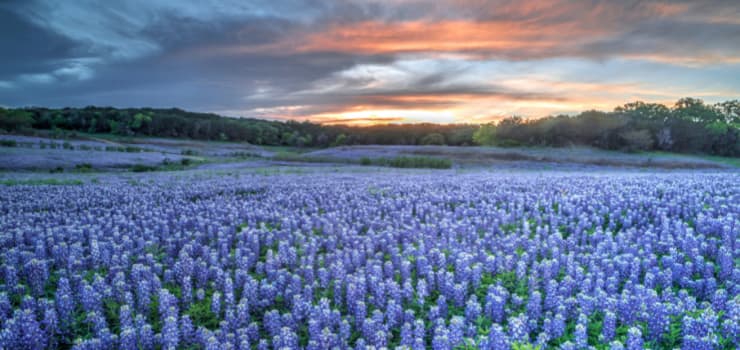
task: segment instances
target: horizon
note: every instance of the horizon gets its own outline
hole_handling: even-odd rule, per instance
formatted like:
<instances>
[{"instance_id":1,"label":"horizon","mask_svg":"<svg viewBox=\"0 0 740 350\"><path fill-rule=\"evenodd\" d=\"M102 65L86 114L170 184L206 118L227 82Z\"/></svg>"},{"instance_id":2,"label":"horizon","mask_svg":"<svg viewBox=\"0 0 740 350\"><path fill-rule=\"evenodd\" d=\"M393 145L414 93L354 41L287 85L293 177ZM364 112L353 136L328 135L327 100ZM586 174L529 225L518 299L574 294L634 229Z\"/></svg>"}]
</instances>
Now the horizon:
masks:
<instances>
[{"instance_id":1,"label":"horizon","mask_svg":"<svg viewBox=\"0 0 740 350\"><path fill-rule=\"evenodd\" d=\"M274 120L358 125L426 123L447 124L481 124L516 115L531 119L561 114L573 115L588 110L608 111L635 100L671 106L681 97L693 96L710 104L739 98L740 86L740 6L730 1L653 1L612 2L590 1L439 1L431 5L419 0L318 2L314 1L215 1L212 6L180 1L107 3L104 7L88 2L69 2L57 6L51 1L7 1L0 5L0 42L9 48L0 60L0 107L42 106L51 108L97 106L173 108L228 116Z\"/></svg>"},{"instance_id":2,"label":"horizon","mask_svg":"<svg viewBox=\"0 0 740 350\"><path fill-rule=\"evenodd\" d=\"M240 119L253 119L274 122L308 122L325 126L340 126L358 128L378 126L390 126L421 125L426 124L447 126L460 125L481 125L493 123L496 124L501 121L508 118L521 118L525 121L563 116L576 117L581 114L589 112L594 112L607 114L614 113L618 113L617 108L627 106L625 105L632 103L659 104L664 106L670 110L674 109L677 102L665 104L648 101L629 101L613 107L609 110L588 109L573 113L562 113L539 116L525 116L517 115L501 116L500 118L486 121L473 122L463 121L446 122L420 121L387 121L379 119L369 123L351 121L347 123L343 120L331 121L316 121L308 119L288 119L272 118L260 116L243 116L222 114L213 112L189 110L174 106L167 107L131 106L124 107L118 106L91 105L75 107L77 106L52 107L28 105L24 106L11 107L0 105L0 109L4 108L9 109L34 109L38 108L51 110L62 109L110 108L120 110L128 109L141 110L151 109L152 110L166 110L170 109L179 110L189 113L198 113L211 114L220 117ZM691 97L684 97L687 99L697 100L711 107L717 107L716 105L707 103L704 100ZM733 102L738 100L729 100L718 102Z\"/></svg>"}]
</instances>

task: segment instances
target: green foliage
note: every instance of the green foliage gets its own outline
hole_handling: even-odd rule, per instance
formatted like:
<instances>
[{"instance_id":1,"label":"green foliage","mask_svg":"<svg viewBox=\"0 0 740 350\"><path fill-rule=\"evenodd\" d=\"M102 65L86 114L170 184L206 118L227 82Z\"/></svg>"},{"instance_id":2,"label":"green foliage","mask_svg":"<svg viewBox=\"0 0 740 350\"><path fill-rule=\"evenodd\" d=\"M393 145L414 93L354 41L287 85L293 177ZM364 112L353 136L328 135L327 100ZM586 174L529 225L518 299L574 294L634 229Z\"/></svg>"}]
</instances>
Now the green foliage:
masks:
<instances>
[{"instance_id":1,"label":"green foliage","mask_svg":"<svg viewBox=\"0 0 740 350\"><path fill-rule=\"evenodd\" d=\"M84 183L80 180L74 179L34 179L22 180L10 179L0 180L0 185L11 186L17 186L26 185L30 186L45 185L81 185Z\"/></svg>"},{"instance_id":2,"label":"green foliage","mask_svg":"<svg viewBox=\"0 0 740 350\"><path fill-rule=\"evenodd\" d=\"M118 334L120 331L120 304L111 298L107 298L103 300L104 311L104 315L108 325L111 330L114 334Z\"/></svg>"},{"instance_id":3,"label":"green foliage","mask_svg":"<svg viewBox=\"0 0 740 350\"><path fill-rule=\"evenodd\" d=\"M410 157L400 156L402 157L388 158L375 158L377 159L363 158L359 161L361 165L370 165L387 166L399 168L420 168L443 169L448 169L452 167L452 161L446 158L430 157Z\"/></svg>"},{"instance_id":4,"label":"green foliage","mask_svg":"<svg viewBox=\"0 0 740 350\"><path fill-rule=\"evenodd\" d=\"M651 135L649 131L644 129L640 130L632 130L626 131L619 135L624 139L625 145L625 150L634 152L635 151L642 151L652 149L653 144L653 140Z\"/></svg>"},{"instance_id":5,"label":"green foliage","mask_svg":"<svg viewBox=\"0 0 740 350\"><path fill-rule=\"evenodd\" d=\"M5 147L15 147L17 146L17 142L14 140L0 140L0 146Z\"/></svg>"},{"instance_id":6,"label":"green foliage","mask_svg":"<svg viewBox=\"0 0 740 350\"><path fill-rule=\"evenodd\" d=\"M93 167L92 164L88 163L83 163L79 164L76 164L75 167L75 171L80 172L89 172L93 171Z\"/></svg>"},{"instance_id":7,"label":"green foliage","mask_svg":"<svg viewBox=\"0 0 740 350\"><path fill-rule=\"evenodd\" d=\"M131 167L131 171L136 172L149 172L158 170L157 167L149 165L141 164L136 164Z\"/></svg>"},{"instance_id":8,"label":"green foliage","mask_svg":"<svg viewBox=\"0 0 740 350\"><path fill-rule=\"evenodd\" d=\"M662 120L670 113L670 109L661 104L651 103L647 103L640 101L635 101L615 108L615 112L625 114L629 114L638 118L652 120Z\"/></svg>"},{"instance_id":9,"label":"green foliage","mask_svg":"<svg viewBox=\"0 0 740 350\"><path fill-rule=\"evenodd\" d=\"M219 323L219 318L211 309L211 305L213 293L212 288L205 291L206 297L199 301L195 300L185 312L191 319L195 327L204 327L210 330L218 329Z\"/></svg>"},{"instance_id":10,"label":"green foliage","mask_svg":"<svg viewBox=\"0 0 740 350\"><path fill-rule=\"evenodd\" d=\"M574 116L561 115L531 120L513 117L480 126L465 124L442 125L429 123L413 124L392 124L355 127L344 125L325 125L293 121L283 122L244 118L228 118L212 114L187 112L179 109L162 109L142 108L118 109L107 107L96 107L53 109L39 108L0 109L0 128L14 132L29 129L50 130L52 135L64 135L72 131L120 135L134 135L246 142L263 145L285 145L297 147L321 147L364 144L397 145L443 144L452 145L541 146L561 147L575 145L585 145L609 150L638 149L650 150L655 148L676 152L699 152L715 155L740 156L740 101L736 100L710 105L698 99L685 98L680 100L671 108L662 105L637 101L618 107L612 112L586 111Z\"/></svg>"},{"instance_id":11,"label":"green foliage","mask_svg":"<svg viewBox=\"0 0 740 350\"><path fill-rule=\"evenodd\" d=\"M152 119L149 115L142 113L139 113L135 114L133 119L129 127L133 130L138 130L150 123L151 123Z\"/></svg>"},{"instance_id":12,"label":"green foliage","mask_svg":"<svg viewBox=\"0 0 740 350\"><path fill-rule=\"evenodd\" d=\"M18 109L14 110L10 110L0 109L0 129L4 129L10 131L14 131L26 129L30 128L33 124L34 120L31 113L27 111Z\"/></svg>"},{"instance_id":13,"label":"green foliage","mask_svg":"<svg viewBox=\"0 0 740 350\"><path fill-rule=\"evenodd\" d=\"M421 139L421 144L424 145L445 145L445 139L443 135L439 133L432 133L425 136Z\"/></svg>"},{"instance_id":14,"label":"green foliage","mask_svg":"<svg viewBox=\"0 0 740 350\"><path fill-rule=\"evenodd\" d=\"M693 98L681 98L675 103L673 111L674 115L678 118L696 122L707 123L711 123L722 120L724 119L720 111L716 108L705 104L702 100Z\"/></svg>"},{"instance_id":15,"label":"green foliage","mask_svg":"<svg viewBox=\"0 0 740 350\"><path fill-rule=\"evenodd\" d=\"M475 144L480 145L487 146L491 146L495 145L496 137L495 139L496 130L496 126L492 123L487 123L489 124L484 124L480 126L478 130L476 130L472 137Z\"/></svg>"},{"instance_id":16,"label":"green foliage","mask_svg":"<svg viewBox=\"0 0 740 350\"><path fill-rule=\"evenodd\" d=\"M346 135L342 133L342 134L337 135L336 139L334 141L331 145L332 147L339 146L346 144L347 140L347 139Z\"/></svg>"},{"instance_id":17,"label":"green foliage","mask_svg":"<svg viewBox=\"0 0 740 350\"><path fill-rule=\"evenodd\" d=\"M306 161L306 159L302 157L299 153L286 151L279 151L273 158L274 160L285 161Z\"/></svg>"}]
</instances>

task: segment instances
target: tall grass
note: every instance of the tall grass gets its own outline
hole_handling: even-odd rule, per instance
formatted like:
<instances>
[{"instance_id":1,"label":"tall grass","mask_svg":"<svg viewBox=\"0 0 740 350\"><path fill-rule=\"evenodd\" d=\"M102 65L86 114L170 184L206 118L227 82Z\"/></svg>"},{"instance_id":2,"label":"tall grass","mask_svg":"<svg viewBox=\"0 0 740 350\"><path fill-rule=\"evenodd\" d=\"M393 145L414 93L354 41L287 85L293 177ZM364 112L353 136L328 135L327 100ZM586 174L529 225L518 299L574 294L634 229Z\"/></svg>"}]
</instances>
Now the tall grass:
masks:
<instances>
[{"instance_id":1,"label":"tall grass","mask_svg":"<svg viewBox=\"0 0 740 350\"><path fill-rule=\"evenodd\" d=\"M450 169L452 166L452 160L445 158L421 156L400 156L392 158L372 158L364 157L359 159L359 164L365 166L382 166L400 168L419 168L442 169ZM357 164L358 160L352 159L335 157L319 156L311 156L290 152L278 152L272 159L277 161L300 162L327 163L340 163Z\"/></svg>"},{"instance_id":2,"label":"tall grass","mask_svg":"<svg viewBox=\"0 0 740 350\"><path fill-rule=\"evenodd\" d=\"M387 166L399 168L420 168L443 169L450 169L452 166L452 161L446 158L430 157L420 157L398 156L400 157L388 158L377 158L373 159L367 158L363 158L359 161L361 165L372 165Z\"/></svg>"},{"instance_id":3,"label":"tall grass","mask_svg":"<svg viewBox=\"0 0 740 350\"><path fill-rule=\"evenodd\" d=\"M0 185L9 186L18 186L25 185L29 186L44 185L81 185L84 183L80 180L76 179L28 179L24 180L14 179L4 179L0 181Z\"/></svg>"}]
</instances>

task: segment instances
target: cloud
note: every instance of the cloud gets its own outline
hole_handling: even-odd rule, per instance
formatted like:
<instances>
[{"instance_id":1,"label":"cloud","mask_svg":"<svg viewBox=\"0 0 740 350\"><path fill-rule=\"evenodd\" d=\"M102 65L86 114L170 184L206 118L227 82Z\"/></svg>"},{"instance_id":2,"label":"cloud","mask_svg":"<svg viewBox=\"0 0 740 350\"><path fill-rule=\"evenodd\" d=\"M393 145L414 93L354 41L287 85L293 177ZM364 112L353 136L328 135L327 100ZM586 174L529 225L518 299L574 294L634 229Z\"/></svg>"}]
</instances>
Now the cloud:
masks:
<instances>
[{"instance_id":1,"label":"cloud","mask_svg":"<svg viewBox=\"0 0 740 350\"><path fill-rule=\"evenodd\" d=\"M483 120L492 116L518 114L529 116L611 107L637 98L665 101L684 95L702 96L710 101L739 95L740 85L733 77L740 73L740 10L735 1L651 1L549 0L545 1L469 0L354 0L332 1L310 0L214 0L207 3L180 0L111 2L102 6L96 1L59 2L48 0L0 2L0 41L10 49L0 57L0 102L10 105L84 106L89 105L176 107L234 115L321 120L426 120L446 121Z\"/></svg>"},{"instance_id":2,"label":"cloud","mask_svg":"<svg viewBox=\"0 0 740 350\"><path fill-rule=\"evenodd\" d=\"M278 41L253 45L233 45L216 48L213 53L227 53L289 55L308 52L336 52L366 55L397 55L413 53L440 54L455 54L472 59L536 60L557 57L570 57L600 59L623 57L668 63L698 65L720 63L737 63L740 57L740 22L729 16L715 13L706 8L686 3L640 2L636 3L572 1L551 1L547 2L494 2L489 6L480 5L481 12L472 18L461 18L453 7L446 7L447 18L432 9L431 15L402 21L378 19L356 21L336 20L323 27L284 37Z\"/></svg>"}]
</instances>

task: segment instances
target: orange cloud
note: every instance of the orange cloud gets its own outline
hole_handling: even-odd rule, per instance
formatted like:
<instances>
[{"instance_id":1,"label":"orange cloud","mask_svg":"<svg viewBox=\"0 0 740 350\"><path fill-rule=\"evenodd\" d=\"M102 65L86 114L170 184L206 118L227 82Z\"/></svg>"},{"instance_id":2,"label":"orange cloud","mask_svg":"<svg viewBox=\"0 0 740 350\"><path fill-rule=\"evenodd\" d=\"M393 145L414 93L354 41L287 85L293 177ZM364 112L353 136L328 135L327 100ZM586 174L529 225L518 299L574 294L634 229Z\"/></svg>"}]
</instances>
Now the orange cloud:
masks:
<instances>
[{"instance_id":1,"label":"orange cloud","mask_svg":"<svg viewBox=\"0 0 740 350\"><path fill-rule=\"evenodd\" d=\"M510 20L490 21L475 21L447 20L445 21L424 21L392 22L370 21L347 24L335 24L321 31L268 44L226 48L223 50L244 53L264 52L289 54L313 52L337 52L368 55L381 54L394 54L423 52L461 54L471 56L506 54L511 51L517 51L536 56L545 56L549 51L561 51L564 37L573 42L586 38L590 39L610 33L604 28L584 28L580 23L574 22L553 23L545 27L535 22Z\"/></svg>"},{"instance_id":2,"label":"orange cloud","mask_svg":"<svg viewBox=\"0 0 740 350\"><path fill-rule=\"evenodd\" d=\"M416 52L486 52L515 49L542 50L552 49L560 42L559 36L541 32L542 28L515 21L481 22L461 21L427 22L418 21L397 23L366 22L345 26L335 26L324 32L311 35L300 45L296 47L296 51L332 51L370 54ZM577 34L578 28L571 24L558 25L558 32L567 35Z\"/></svg>"}]
</instances>

